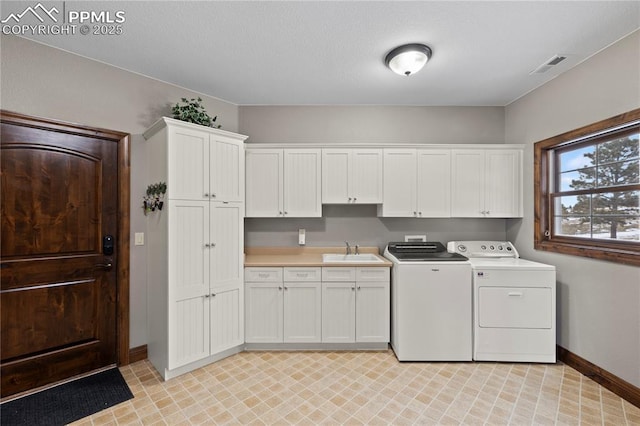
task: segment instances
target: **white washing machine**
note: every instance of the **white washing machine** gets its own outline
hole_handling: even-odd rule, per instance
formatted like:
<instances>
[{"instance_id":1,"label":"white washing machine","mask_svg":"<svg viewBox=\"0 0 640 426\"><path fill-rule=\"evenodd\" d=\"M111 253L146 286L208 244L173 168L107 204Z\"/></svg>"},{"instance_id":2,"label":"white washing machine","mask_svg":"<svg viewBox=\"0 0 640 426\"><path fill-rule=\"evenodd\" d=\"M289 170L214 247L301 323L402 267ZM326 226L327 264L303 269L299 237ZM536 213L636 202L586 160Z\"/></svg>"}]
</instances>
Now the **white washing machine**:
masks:
<instances>
[{"instance_id":1,"label":"white washing machine","mask_svg":"<svg viewBox=\"0 0 640 426\"><path fill-rule=\"evenodd\" d=\"M391 273L391 345L399 361L472 361L472 298L471 267L465 256L448 252L440 242L391 242L385 250L384 256L393 262Z\"/></svg>"},{"instance_id":2,"label":"white washing machine","mask_svg":"<svg viewBox=\"0 0 640 426\"><path fill-rule=\"evenodd\" d=\"M473 281L473 359L478 361L531 362L556 363L556 274L554 266L520 259L517 250L510 242L498 241L450 241L447 246L447 250L452 253L458 253L468 257L472 267Z\"/></svg>"}]
</instances>

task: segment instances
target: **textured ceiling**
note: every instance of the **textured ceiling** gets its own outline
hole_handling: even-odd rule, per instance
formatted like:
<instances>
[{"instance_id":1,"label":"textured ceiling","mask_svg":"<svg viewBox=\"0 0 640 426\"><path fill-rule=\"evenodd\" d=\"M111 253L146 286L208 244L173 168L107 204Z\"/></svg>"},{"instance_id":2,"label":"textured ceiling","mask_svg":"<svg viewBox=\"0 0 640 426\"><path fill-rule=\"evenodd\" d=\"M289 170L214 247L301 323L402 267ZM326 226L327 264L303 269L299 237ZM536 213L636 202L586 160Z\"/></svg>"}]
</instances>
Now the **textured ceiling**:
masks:
<instances>
[{"instance_id":1,"label":"textured ceiling","mask_svg":"<svg viewBox=\"0 0 640 426\"><path fill-rule=\"evenodd\" d=\"M640 27L640 1L525 1L503 2L473 1L288 1L113 2L41 2L46 6L58 4L61 10L125 11L122 35L26 35L31 39L132 71L241 105L507 105ZM422 71L410 77L398 76L384 66L385 54L398 45L417 42L429 45L433 50L433 57ZM556 54L567 54L567 59L546 73L530 75L531 71ZM18 13L36 2L2 2L0 13L4 19L12 12Z\"/></svg>"}]
</instances>

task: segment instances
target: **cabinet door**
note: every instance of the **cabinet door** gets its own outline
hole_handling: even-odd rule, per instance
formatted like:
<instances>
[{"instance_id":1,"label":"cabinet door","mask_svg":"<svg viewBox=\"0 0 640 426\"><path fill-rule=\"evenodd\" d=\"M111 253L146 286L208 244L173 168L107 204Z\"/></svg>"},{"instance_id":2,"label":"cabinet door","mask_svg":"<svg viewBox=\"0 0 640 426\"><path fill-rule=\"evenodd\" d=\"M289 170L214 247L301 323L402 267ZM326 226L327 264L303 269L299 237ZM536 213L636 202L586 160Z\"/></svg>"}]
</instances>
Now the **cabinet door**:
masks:
<instances>
[{"instance_id":1,"label":"cabinet door","mask_svg":"<svg viewBox=\"0 0 640 426\"><path fill-rule=\"evenodd\" d=\"M383 158L381 149L354 149L352 152L352 165L350 168L350 196L353 202L362 204L366 203L371 204L378 204L383 202Z\"/></svg>"},{"instance_id":2,"label":"cabinet door","mask_svg":"<svg viewBox=\"0 0 640 426\"><path fill-rule=\"evenodd\" d=\"M207 357L210 353L209 307L209 298L204 295L180 299L169 303L169 313L168 317L169 331L169 350L168 369L173 369Z\"/></svg>"},{"instance_id":3,"label":"cabinet door","mask_svg":"<svg viewBox=\"0 0 640 426\"><path fill-rule=\"evenodd\" d=\"M418 217L451 217L451 154L450 150L435 150L419 149L417 152L417 189L416 193Z\"/></svg>"},{"instance_id":4,"label":"cabinet door","mask_svg":"<svg viewBox=\"0 0 640 426\"><path fill-rule=\"evenodd\" d=\"M168 126L168 133L168 168L167 197L171 199L194 200L209 199L204 195L209 193L209 134L205 131L201 131L174 126Z\"/></svg>"},{"instance_id":5,"label":"cabinet door","mask_svg":"<svg viewBox=\"0 0 640 426\"><path fill-rule=\"evenodd\" d=\"M219 201L244 202L244 197L245 186L244 179L245 175L244 168L245 161L243 143L235 140L214 134L210 134L210 171L209 175L210 181L209 189L210 199L214 201Z\"/></svg>"},{"instance_id":6,"label":"cabinet door","mask_svg":"<svg viewBox=\"0 0 640 426\"><path fill-rule=\"evenodd\" d=\"M458 150L454 149L452 152L452 184L451 217L484 217L485 181L484 150L468 149L462 149Z\"/></svg>"},{"instance_id":7,"label":"cabinet door","mask_svg":"<svg viewBox=\"0 0 640 426\"><path fill-rule=\"evenodd\" d=\"M210 350L212 355L216 354L244 343L244 313L243 288L234 288L234 289L218 292L212 292L210 298Z\"/></svg>"},{"instance_id":8,"label":"cabinet door","mask_svg":"<svg viewBox=\"0 0 640 426\"><path fill-rule=\"evenodd\" d=\"M209 356L209 311L208 307L209 283L209 260L206 246L209 229L209 201L199 201L168 200L169 228L169 242L168 248L169 270L169 286L168 290L169 304L168 320L169 328L169 355L168 368L172 369Z\"/></svg>"},{"instance_id":9,"label":"cabinet door","mask_svg":"<svg viewBox=\"0 0 640 426\"><path fill-rule=\"evenodd\" d=\"M322 282L322 342L329 343L350 343L355 342L356 327L355 322L356 303L355 282Z\"/></svg>"},{"instance_id":10,"label":"cabinet door","mask_svg":"<svg viewBox=\"0 0 640 426\"><path fill-rule=\"evenodd\" d=\"M245 155L246 177L246 198L245 202L246 212L246 217L280 217L283 213L283 187L284 183L283 168L283 151L278 149L265 149L263 150L247 150Z\"/></svg>"},{"instance_id":11,"label":"cabinet door","mask_svg":"<svg viewBox=\"0 0 640 426\"><path fill-rule=\"evenodd\" d=\"M270 283L258 283L250 282L245 284L245 310L246 330L245 341L248 343L283 343L283 290L282 283L268 282Z\"/></svg>"},{"instance_id":12,"label":"cabinet door","mask_svg":"<svg viewBox=\"0 0 640 426\"><path fill-rule=\"evenodd\" d=\"M285 283L284 292L284 343L303 342L321 342L321 282L296 282L294 283Z\"/></svg>"},{"instance_id":13,"label":"cabinet door","mask_svg":"<svg viewBox=\"0 0 640 426\"><path fill-rule=\"evenodd\" d=\"M487 217L522 217L522 183L521 150L487 150L485 154L485 168L486 172L485 181L485 209Z\"/></svg>"},{"instance_id":14,"label":"cabinet door","mask_svg":"<svg viewBox=\"0 0 640 426\"><path fill-rule=\"evenodd\" d=\"M389 217L414 217L417 215L415 195L416 197L416 150L410 149L384 149L383 205L382 206L382 216Z\"/></svg>"},{"instance_id":15,"label":"cabinet door","mask_svg":"<svg viewBox=\"0 0 640 426\"><path fill-rule=\"evenodd\" d=\"M389 282L356 282L356 342L388 342L390 335L390 287Z\"/></svg>"},{"instance_id":16,"label":"cabinet door","mask_svg":"<svg viewBox=\"0 0 640 426\"><path fill-rule=\"evenodd\" d=\"M322 149L322 204L328 204L333 203L338 204L350 202L349 189L349 176L350 150L344 149Z\"/></svg>"},{"instance_id":17,"label":"cabinet door","mask_svg":"<svg viewBox=\"0 0 640 426\"><path fill-rule=\"evenodd\" d=\"M169 209L168 253L169 271L169 301L177 301L199 296L203 296L209 292L209 248L207 248L209 231L209 217L210 203L206 201L193 201L172 200L168 201Z\"/></svg>"},{"instance_id":18,"label":"cabinet door","mask_svg":"<svg viewBox=\"0 0 640 426\"><path fill-rule=\"evenodd\" d=\"M284 149L284 217L321 217L322 213L321 200L321 150L317 149Z\"/></svg>"},{"instance_id":19,"label":"cabinet door","mask_svg":"<svg viewBox=\"0 0 640 426\"><path fill-rule=\"evenodd\" d=\"M210 207L211 222L210 247L210 283L211 289L241 288L243 281L243 207L243 203L211 202Z\"/></svg>"}]
</instances>

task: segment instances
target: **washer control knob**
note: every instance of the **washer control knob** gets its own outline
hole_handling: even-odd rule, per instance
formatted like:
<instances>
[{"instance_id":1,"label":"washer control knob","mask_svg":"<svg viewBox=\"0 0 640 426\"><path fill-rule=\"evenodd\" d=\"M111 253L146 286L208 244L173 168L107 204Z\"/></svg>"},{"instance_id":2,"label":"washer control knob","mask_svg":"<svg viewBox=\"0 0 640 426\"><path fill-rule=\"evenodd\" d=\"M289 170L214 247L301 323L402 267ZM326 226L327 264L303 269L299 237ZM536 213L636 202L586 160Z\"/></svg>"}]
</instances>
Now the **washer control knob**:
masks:
<instances>
[{"instance_id":1,"label":"washer control knob","mask_svg":"<svg viewBox=\"0 0 640 426\"><path fill-rule=\"evenodd\" d=\"M502 251L503 250L503 246L501 245L499 245L498 248L499 251Z\"/></svg>"},{"instance_id":2,"label":"washer control knob","mask_svg":"<svg viewBox=\"0 0 640 426\"><path fill-rule=\"evenodd\" d=\"M486 250L487 249L486 245L482 245L481 248L482 250Z\"/></svg>"},{"instance_id":3,"label":"washer control knob","mask_svg":"<svg viewBox=\"0 0 640 426\"><path fill-rule=\"evenodd\" d=\"M507 245L506 250L510 252L511 250L512 252L512 249L509 245L508 247Z\"/></svg>"},{"instance_id":4,"label":"washer control knob","mask_svg":"<svg viewBox=\"0 0 640 426\"><path fill-rule=\"evenodd\" d=\"M466 246L462 245L459 245L458 247L458 251L461 252L465 252L467 250Z\"/></svg>"},{"instance_id":5,"label":"washer control knob","mask_svg":"<svg viewBox=\"0 0 640 426\"><path fill-rule=\"evenodd\" d=\"M495 250L495 248L492 244L490 247L490 250Z\"/></svg>"}]
</instances>

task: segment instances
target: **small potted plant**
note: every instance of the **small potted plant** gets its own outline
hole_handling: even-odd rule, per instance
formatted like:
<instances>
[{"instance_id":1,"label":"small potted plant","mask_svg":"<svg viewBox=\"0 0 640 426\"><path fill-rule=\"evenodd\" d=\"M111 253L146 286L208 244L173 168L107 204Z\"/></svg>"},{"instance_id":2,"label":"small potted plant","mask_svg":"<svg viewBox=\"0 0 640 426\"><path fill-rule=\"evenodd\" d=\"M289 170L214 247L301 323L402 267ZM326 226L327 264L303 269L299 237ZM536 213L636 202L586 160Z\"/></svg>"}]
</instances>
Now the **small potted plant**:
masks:
<instances>
[{"instance_id":1,"label":"small potted plant","mask_svg":"<svg viewBox=\"0 0 640 426\"><path fill-rule=\"evenodd\" d=\"M202 100L199 96L197 99L191 98L193 99L181 98L182 104L178 103L172 107L173 118L179 120L214 128L219 128L222 126L215 124L218 116L212 117L206 112L205 108L201 104Z\"/></svg>"}]
</instances>

